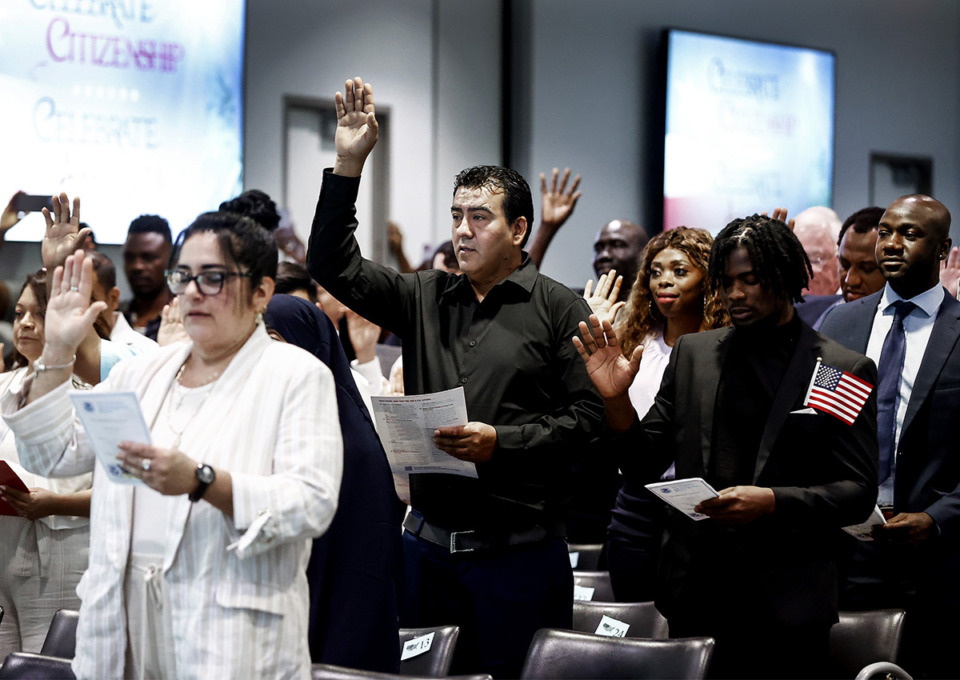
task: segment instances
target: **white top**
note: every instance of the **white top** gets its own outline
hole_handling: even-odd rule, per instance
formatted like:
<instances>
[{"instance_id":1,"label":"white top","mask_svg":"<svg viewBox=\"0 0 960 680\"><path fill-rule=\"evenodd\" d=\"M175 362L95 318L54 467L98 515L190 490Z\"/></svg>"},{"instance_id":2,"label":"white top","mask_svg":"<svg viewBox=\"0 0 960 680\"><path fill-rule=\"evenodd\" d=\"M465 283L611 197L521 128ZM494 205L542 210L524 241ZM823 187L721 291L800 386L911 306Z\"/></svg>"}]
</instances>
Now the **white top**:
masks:
<instances>
[{"instance_id":1,"label":"white top","mask_svg":"<svg viewBox=\"0 0 960 680\"><path fill-rule=\"evenodd\" d=\"M669 361L672 350L664 341L662 332L658 330L642 339L641 343L644 347L638 372L628 391L631 403L637 411L638 417L642 419L653 404Z\"/></svg>"},{"instance_id":2,"label":"white top","mask_svg":"<svg viewBox=\"0 0 960 680\"><path fill-rule=\"evenodd\" d=\"M154 340L135 330L130 326L123 314L115 313L115 322L110 336L110 340L126 346L136 355L156 350L159 346Z\"/></svg>"},{"instance_id":3,"label":"white top","mask_svg":"<svg viewBox=\"0 0 960 680\"><path fill-rule=\"evenodd\" d=\"M21 464L17 450L15 437L4 420L0 419L0 458L9 464L11 468L20 478L28 488L42 488L58 494L66 494L91 489L93 478L92 473L69 477L52 479L28 472ZM69 529L83 527L89 525L89 518L72 516L52 515L39 520L52 529ZM27 367L22 367L0 375L0 396L10 389L19 390L27 373Z\"/></svg>"}]
</instances>

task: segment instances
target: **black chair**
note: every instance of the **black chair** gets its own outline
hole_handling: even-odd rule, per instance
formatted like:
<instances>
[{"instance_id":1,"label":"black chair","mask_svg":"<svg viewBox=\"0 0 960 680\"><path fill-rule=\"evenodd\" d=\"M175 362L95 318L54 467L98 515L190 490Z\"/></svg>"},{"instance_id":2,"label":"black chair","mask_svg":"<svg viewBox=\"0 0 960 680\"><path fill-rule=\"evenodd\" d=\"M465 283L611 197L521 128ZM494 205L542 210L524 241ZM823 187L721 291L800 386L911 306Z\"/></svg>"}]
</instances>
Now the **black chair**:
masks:
<instances>
[{"instance_id":1,"label":"black chair","mask_svg":"<svg viewBox=\"0 0 960 680\"><path fill-rule=\"evenodd\" d=\"M902 668L896 664L888 662L876 662L865 667L856 675L855 680L912 680L912 677Z\"/></svg>"},{"instance_id":2,"label":"black chair","mask_svg":"<svg viewBox=\"0 0 960 680\"><path fill-rule=\"evenodd\" d=\"M412 676L403 674L399 675L346 668L328 664L313 664L311 671L312 680L432 680L432 676ZM448 680L494 680L489 674L477 674L473 675L466 675L446 676Z\"/></svg>"},{"instance_id":3,"label":"black chair","mask_svg":"<svg viewBox=\"0 0 960 680\"><path fill-rule=\"evenodd\" d=\"M79 617L79 611L62 609L56 612L47 633L40 651L41 655L56 657L72 660L75 654L77 624Z\"/></svg>"},{"instance_id":4,"label":"black chair","mask_svg":"<svg viewBox=\"0 0 960 680\"><path fill-rule=\"evenodd\" d=\"M580 588L593 589L592 592L586 591L578 591L575 587L575 600L587 601L614 602L615 600L610 579L609 572L605 571L574 571L574 584ZM578 594L588 594L590 597L578 597Z\"/></svg>"},{"instance_id":5,"label":"black chair","mask_svg":"<svg viewBox=\"0 0 960 680\"><path fill-rule=\"evenodd\" d=\"M7 655L0 669L0 680L75 680L75 676L72 671L70 660L66 659L22 652L15 652Z\"/></svg>"},{"instance_id":6,"label":"black chair","mask_svg":"<svg viewBox=\"0 0 960 680\"><path fill-rule=\"evenodd\" d=\"M865 667L876 662L886 662L895 663L899 652L905 615L903 609L885 609L880 610L853 612L840 612L839 621L831 629L829 646L831 669L835 677L854 677Z\"/></svg>"},{"instance_id":7,"label":"black chair","mask_svg":"<svg viewBox=\"0 0 960 680\"><path fill-rule=\"evenodd\" d=\"M603 544L568 544L568 549L571 561L571 565L574 570L587 571L597 571L600 567L600 560L603 549Z\"/></svg>"},{"instance_id":8,"label":"black chair","mask_svg":"<svg viewBox=\"0 0 960 680\"><path fill-rule=\"evenodd\" d=\"M704 678L713 652L714 638L689 638L670 640L657 640L605 637L590 634L552 629L542 629L536 633L527 655L521 676L522 680L591 678L597 680L608 680L616 678L653 679L683 678L688 679Z\"/></svg>"},{"instance_id":9,"label":"black chair","mask_svg":"<svg viewBox=\"0 0 960 680\"><path fill-rule=\"evenodd\" d=\"M404 676L419 676L437 678L447 676L451 667L456 643L459 633L459 626L445 626L422 628L401 628L399 632L401 656L405 644L414 639L433 633L434 635L429 651L407 659L400 662L400 674Z\"/></svg>"},{"instance_id":10,"label":"black chair","mask_svg":"<svg viewBox=\"0 0 960 680\"><path fill-rule=\"evenodd\" d=\"M669 634L667 621L656 608L653 602L622 603L618 602L589 602L575 601L573 607L573 630L580 632L597 634L604 616L606 616L628 625L625 637L636 638L667 639Z\"/></svg>"}]
</instances>

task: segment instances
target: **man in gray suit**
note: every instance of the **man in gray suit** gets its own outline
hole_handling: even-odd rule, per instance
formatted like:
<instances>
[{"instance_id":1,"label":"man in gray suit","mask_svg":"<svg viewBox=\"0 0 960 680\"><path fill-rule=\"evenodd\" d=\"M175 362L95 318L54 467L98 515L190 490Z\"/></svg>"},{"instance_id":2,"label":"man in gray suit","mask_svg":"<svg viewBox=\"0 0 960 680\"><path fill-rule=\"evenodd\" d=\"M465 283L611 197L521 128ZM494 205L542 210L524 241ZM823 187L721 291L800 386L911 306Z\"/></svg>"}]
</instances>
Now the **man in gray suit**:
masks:
<instances>
[{"instance_id":1,"label":"man in gray suit","mask_svg":"<svg viewBox=\"0 0 960 680\"><path fill-rule=\"evenodd\" d=\"M874 359L879 366L878 413L880 452L879 502L889 520L885 526L875 528L873 543L848 542L841 589L841 607L851 609L906 608L907 614L902 663L914 676L957 677L960 667L952 648L960 634L960 483L960 461L956 435L960 412L960 303L946 292L939 281L940 263L950 253L950 214L944 205L929 196L913 195L897 199L886 209L879 225L876 256L887 282L880 292L835 308L824 320L820 332Z\"/></svg>"}]
</instances>

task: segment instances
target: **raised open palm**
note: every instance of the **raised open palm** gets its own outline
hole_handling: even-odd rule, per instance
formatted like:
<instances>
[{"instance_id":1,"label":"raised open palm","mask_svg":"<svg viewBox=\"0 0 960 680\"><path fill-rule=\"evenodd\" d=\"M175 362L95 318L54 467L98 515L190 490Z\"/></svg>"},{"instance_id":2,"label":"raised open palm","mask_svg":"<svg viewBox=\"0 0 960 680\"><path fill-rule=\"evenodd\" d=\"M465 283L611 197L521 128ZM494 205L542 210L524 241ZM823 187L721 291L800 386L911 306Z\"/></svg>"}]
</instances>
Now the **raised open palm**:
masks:
<instances>
[{"instance_id":1,"label":"raised open palm","mask_svg":"<svg viewBox=\"0 0 960 680\"><path fill-rule=\"evenodd\" d=\"M377 142L378 136L378 124L375 117L375 110L372 87L369 83L364 84L361 77L345 81L345 93L336 92L335 99L338 123L335 135L335 141L338 164L349 173L358 175L363 163Z\"/></svg>"},{"instance_id":2,"label":"raised open palm","mask_svg":"<svg viewBox=\"0 0 960 680\"><path fill-rule=\"evenodd\" d=\"M52 209L43 208L42 213L46 222L46 229L41 246L41 255L44 266L51 269L64 263L67 257L79 248L83 240L90 232L90 228L80 229L80 197L74 197L72 212L70 206L70 201L66 193L61 192L58 196L52 196Z\"/></svg>"},{"instance_id":3,"label":"raised open palm","mask_svg":"<svg viewBox=\"0 0 960 680\"><path fill-rule=\"evenodd\" d=\"M608 321L601 322L596 315L590 315L590 324L580 322L579 327L583 340L574 336L573 342L584 361L589 376L602 397L606 399L623 396L631 385L639 369L642 347L638 347L629 359L623 356L615 331Z\"/></svg>"}]
</instances>

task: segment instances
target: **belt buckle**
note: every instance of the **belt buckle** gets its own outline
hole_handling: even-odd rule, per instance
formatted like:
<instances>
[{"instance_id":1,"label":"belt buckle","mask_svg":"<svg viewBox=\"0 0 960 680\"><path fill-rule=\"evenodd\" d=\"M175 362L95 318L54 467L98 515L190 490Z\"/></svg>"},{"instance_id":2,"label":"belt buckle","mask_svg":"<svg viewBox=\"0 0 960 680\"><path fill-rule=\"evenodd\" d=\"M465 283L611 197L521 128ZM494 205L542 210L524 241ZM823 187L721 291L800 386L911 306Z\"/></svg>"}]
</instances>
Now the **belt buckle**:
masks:
<instances>
[{"instance_id":1,"label":"belt buckle","mask_svg":"<svg viewBox=\"0 0 960 680\"><path fill-rule=\"evenodd\" d=\"M467 530L469 531L450 532L450 540L449 549L451 554L471 552L475 551L475 548L462 548L458 549L456 546L457 537L460 536L471 535L477 533L473 530Z\"/></svg>"}]
</instances>

